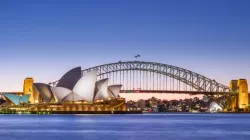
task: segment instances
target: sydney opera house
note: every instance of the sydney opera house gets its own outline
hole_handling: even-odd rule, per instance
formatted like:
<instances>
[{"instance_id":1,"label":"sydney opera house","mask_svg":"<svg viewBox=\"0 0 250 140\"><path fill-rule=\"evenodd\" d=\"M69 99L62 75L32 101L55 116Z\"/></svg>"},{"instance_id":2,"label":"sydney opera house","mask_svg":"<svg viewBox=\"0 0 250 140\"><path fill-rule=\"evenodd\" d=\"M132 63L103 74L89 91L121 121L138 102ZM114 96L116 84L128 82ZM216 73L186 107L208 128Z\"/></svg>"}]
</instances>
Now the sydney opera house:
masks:
<instances>
[{"instance_id":1,"label":"sydney opera house","mask_svg":"<svg viewBox=\"0 0 250 140\"><path fill-rule=\"evenodd\" d=\"M24 91L20 95L16 94L8 93L2 93L2 95L5 100L5 102L1 104L1 108L6 108L7 110L11 110L18 111L22 110L30 112L43 112L45 111L50 112L63 113L67 112L80 113L89 112L87 113L95 112L126 111L125 99L119 97L119 92L122 86L123 85L109 85L109 79L104 79L97 81L98 70L93 70L82 76L81 67L76 67L65 74L61 78L56 85L53 87L48 84L42 83L34 83L34 79L30 78L25 79L24 84Z\"/></svg>"}]
</instances>

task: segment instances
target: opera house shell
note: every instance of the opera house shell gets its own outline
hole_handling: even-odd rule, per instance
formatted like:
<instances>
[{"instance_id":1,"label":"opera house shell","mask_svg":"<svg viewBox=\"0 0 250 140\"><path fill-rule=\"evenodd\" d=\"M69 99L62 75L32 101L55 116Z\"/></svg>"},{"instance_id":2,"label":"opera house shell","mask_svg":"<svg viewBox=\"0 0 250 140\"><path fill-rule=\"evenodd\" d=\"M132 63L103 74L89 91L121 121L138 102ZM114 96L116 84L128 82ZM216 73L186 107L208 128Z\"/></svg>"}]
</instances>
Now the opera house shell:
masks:
<instances>
[{"instance_id":1,"label":"opera house shell","mask_svg":"<svg viewBox=\"0 0 250 140\"><path fill-rule=\"evenodd\" d=\"M2 95L4 96L4 97L16 105L18 105L22 103L28 103L30 96L30 94L29 94L22 96L18 96L10 93L6 93Z\"/></svg>"},{"instance_id":2,"label":"opera house shell","mask_svg":"<svg viewBox=\"0 0 250 140\"><path fill-rule=\"evenodd\" d=\"M86 101L91 104L92 103L97 100L106 100L109 98L117 98L122 85L113 85L109 86L108 83L109 79L103 79L99 81L96 81L98 71L96 70L89 71L88 73L83 76L81 74L81 67L77 67L69 71L60 79L55 87L50 87L49 85L42 83L34 83L33 86L33 93L32 97L30 101L32 103L38 103L42 102L47 103L59 102L72 101Z\"/></svg>"}]
</instances>

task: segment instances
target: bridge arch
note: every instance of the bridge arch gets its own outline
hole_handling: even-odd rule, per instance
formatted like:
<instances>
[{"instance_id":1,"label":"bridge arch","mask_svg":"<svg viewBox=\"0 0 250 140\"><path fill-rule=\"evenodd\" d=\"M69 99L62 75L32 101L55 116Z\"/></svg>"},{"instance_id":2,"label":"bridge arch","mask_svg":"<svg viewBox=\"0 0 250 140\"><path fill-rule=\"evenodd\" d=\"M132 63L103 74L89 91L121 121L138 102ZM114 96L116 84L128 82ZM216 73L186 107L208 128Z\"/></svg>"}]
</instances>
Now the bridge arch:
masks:
<instances>
[{"instance_id":1,"label":"bridge arch","mask_svg":"<svg viewBox=\"0 0 250 140\"><path fill-rule=\"evenodd\" d=\"M103 75L120 71L144 71L161 74L166 76L171 77L184 83L192 87L198 91L213 92L225 92L230 91L230 88L226 86L204 76L186 69L171 65L159 63L142 61L124 61L126 62L118 61L120 62L106 64L97 66L82 70L82 75L84 75L88 72L95 69L98 70L98 76L102 76Z\"/></svg>"}]
</instances>

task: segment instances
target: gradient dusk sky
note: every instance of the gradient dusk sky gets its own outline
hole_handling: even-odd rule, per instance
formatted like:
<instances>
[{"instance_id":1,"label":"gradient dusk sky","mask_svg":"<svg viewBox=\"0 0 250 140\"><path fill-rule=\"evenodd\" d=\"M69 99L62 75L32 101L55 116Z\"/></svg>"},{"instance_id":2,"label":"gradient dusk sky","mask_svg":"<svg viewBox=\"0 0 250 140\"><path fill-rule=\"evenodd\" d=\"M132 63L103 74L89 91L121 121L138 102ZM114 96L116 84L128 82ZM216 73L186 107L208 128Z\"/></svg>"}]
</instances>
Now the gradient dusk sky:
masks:
<instances>
[{"instance_id":1,"label":"gradient dusk sky","mask_svg":"<svg viewBox=\"0 0 250 140\"><path fill-rule=\"evenodd\" d=\"M46 83L57 80L66 72L72 68L78 66L85 68L102 64L107 63L130 60L134 60L133 56L139 53L142 57L138 60L158 62L169 64L181 67L201 74L217 81L225 85L229 85L231 79L236 79L243 78L247 79L250 84L250 0L141 0L41 0L0 0L0 61L1 65L0 74L0 91L22 91L23 81L26 77L33 77L36 82L44 82Z\"/></svg>"}]
</instances>

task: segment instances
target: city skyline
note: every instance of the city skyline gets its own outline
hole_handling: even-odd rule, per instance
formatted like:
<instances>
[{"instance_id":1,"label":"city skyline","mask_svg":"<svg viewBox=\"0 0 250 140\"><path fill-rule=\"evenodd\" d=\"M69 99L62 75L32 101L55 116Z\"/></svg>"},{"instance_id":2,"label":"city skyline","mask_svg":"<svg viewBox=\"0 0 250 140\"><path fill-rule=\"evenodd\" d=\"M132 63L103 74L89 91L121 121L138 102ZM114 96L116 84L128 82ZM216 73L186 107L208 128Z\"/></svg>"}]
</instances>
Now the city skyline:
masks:
<instances>
[{"instance_id":1,"label":"city skyline","mask_svg":"<svg viewBox=\"0 0 250 140\"><path fill-rule=\"evenodd\" d=\"M250 5L247 1L236 2L234 1L181 1L177 2L155 1L130 1L125 3L124 1L106 1L107 3L100 1L76 1L72 2L64 1L52 1L44 1L40 2L26 1L13 3L9 1L0 1L1 30L0 37L1 54L0 61L2 65L0 83L0 91L22 91L23 85L23 80L27 77L33 77L36 82L50 83L57 80L68 70L74 67L81 66L83 69L98 65L122 61L135 60L134 56L140 53L141 57L137 60L156 62L173 65L193 71L228 86L231 80L244 78L250 81L250 51L249 47L250 27L249 10L246 10Z\"/></svg>"}]
</instances>

